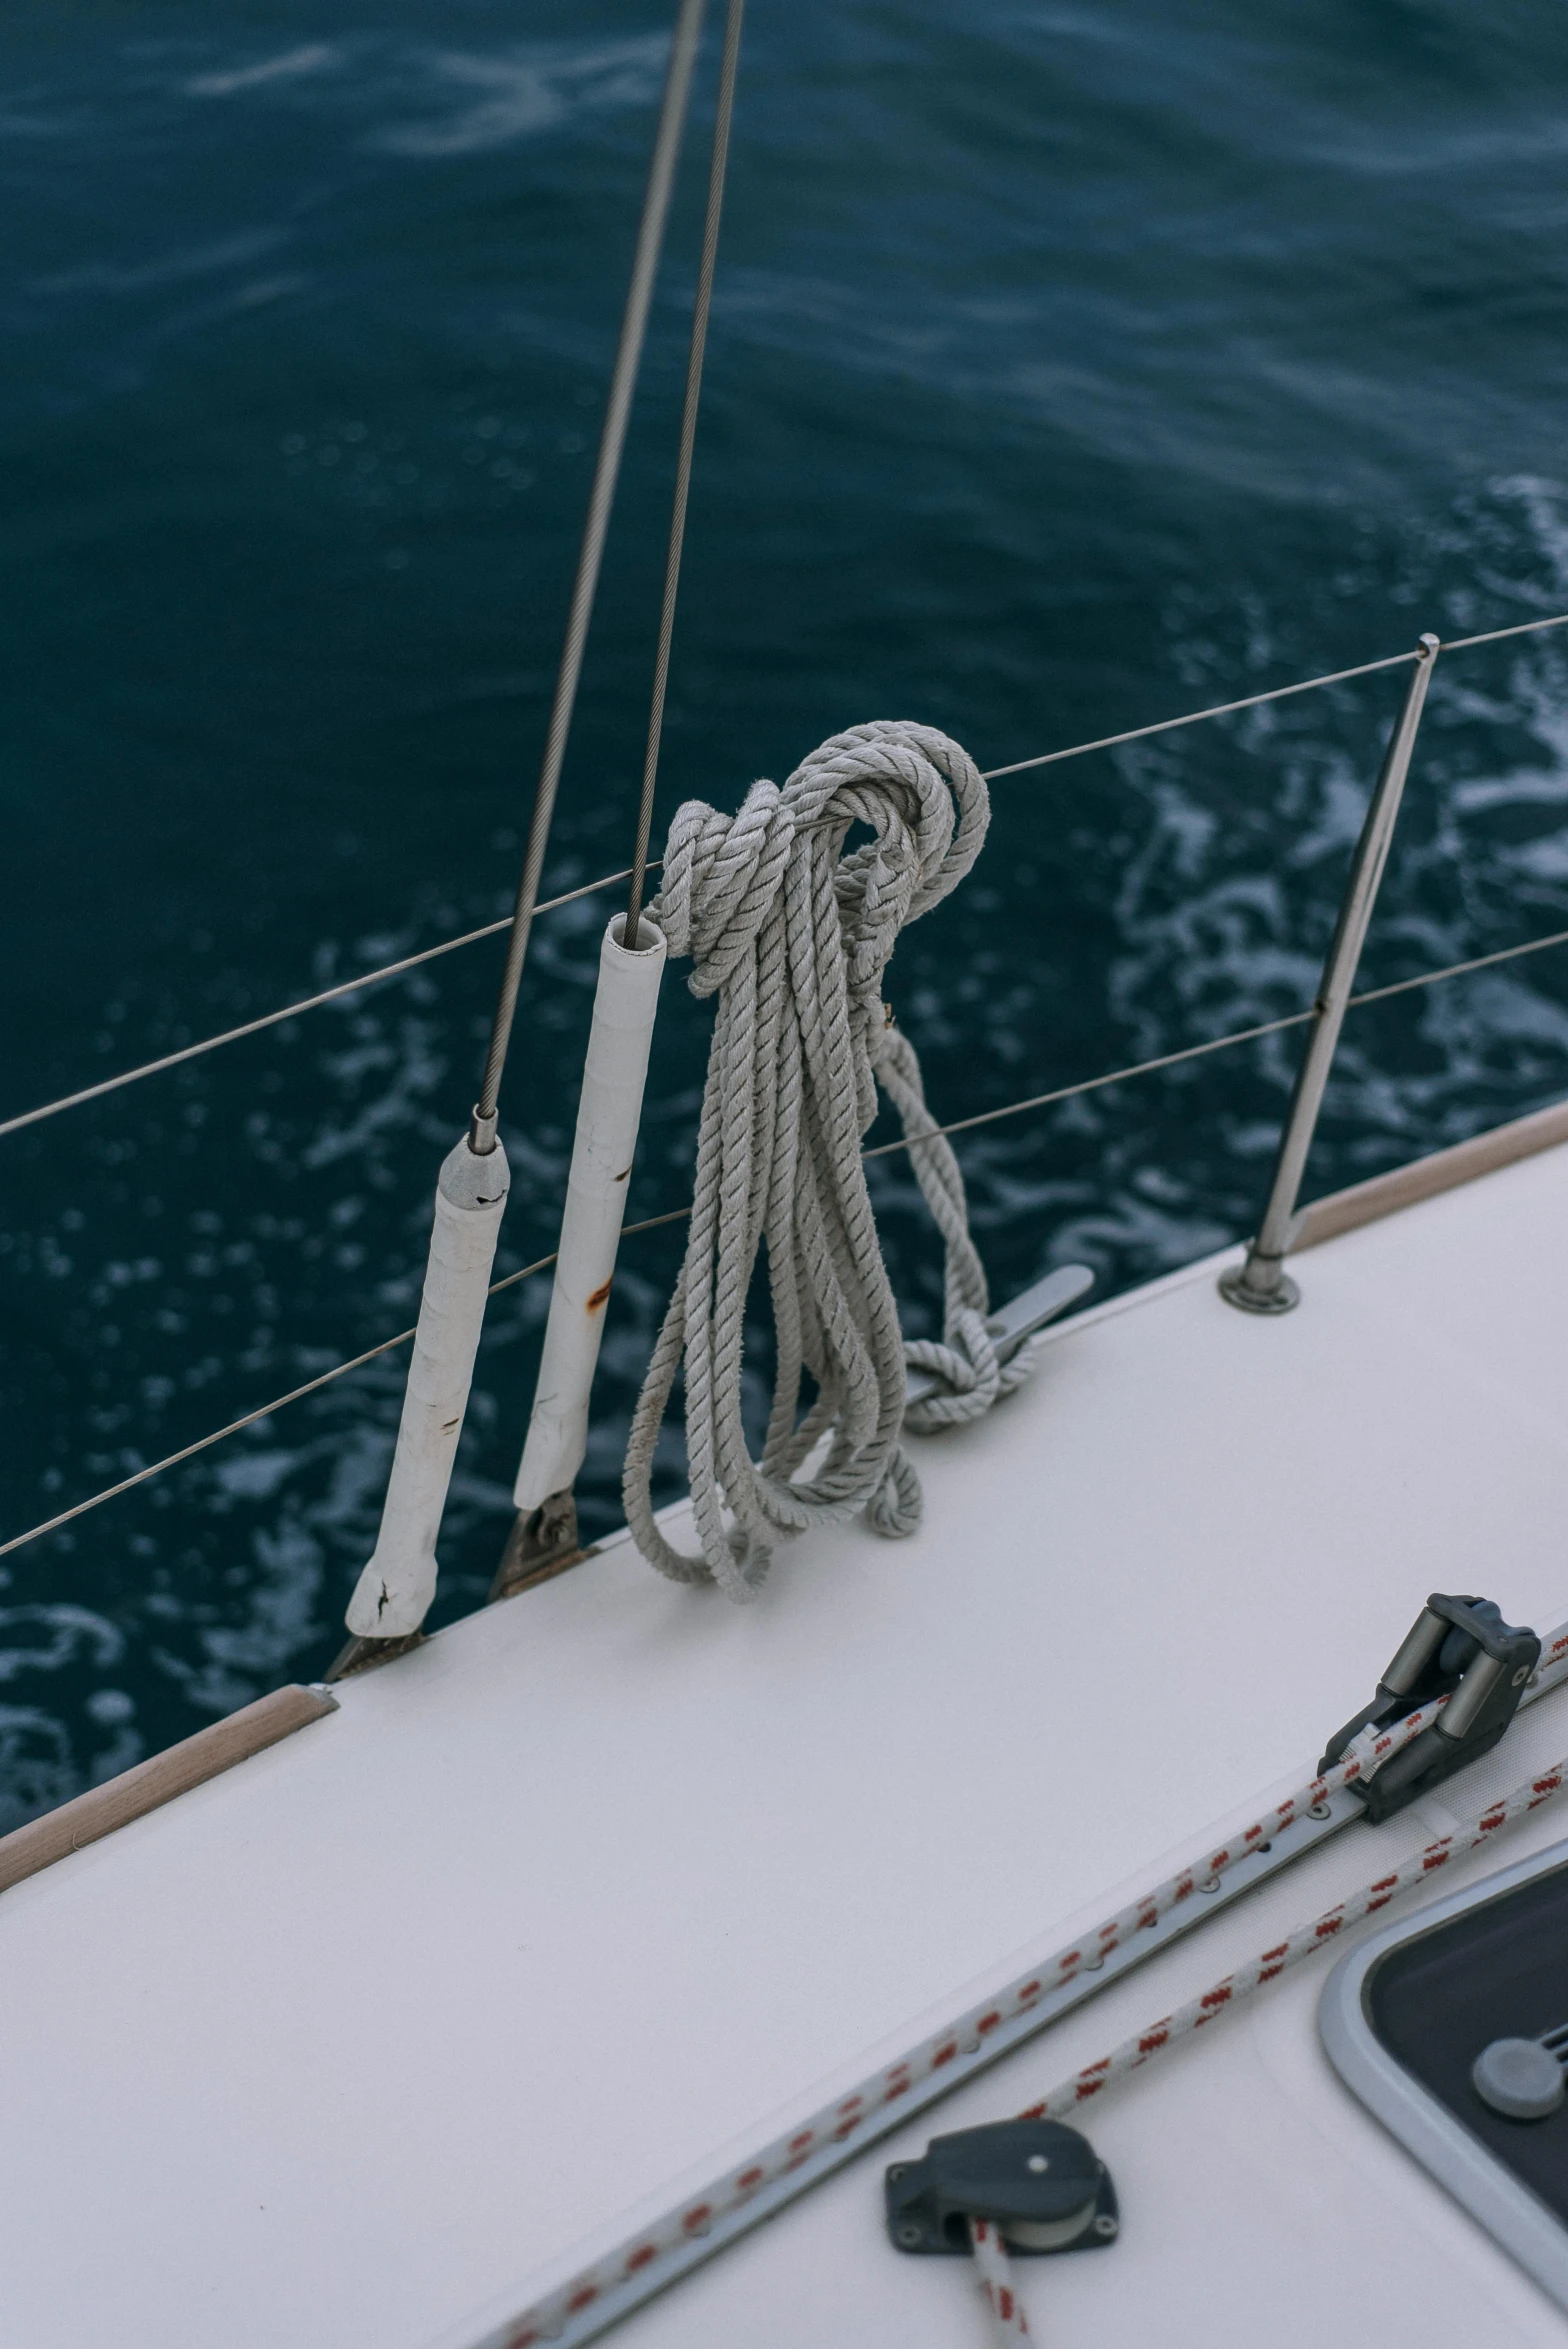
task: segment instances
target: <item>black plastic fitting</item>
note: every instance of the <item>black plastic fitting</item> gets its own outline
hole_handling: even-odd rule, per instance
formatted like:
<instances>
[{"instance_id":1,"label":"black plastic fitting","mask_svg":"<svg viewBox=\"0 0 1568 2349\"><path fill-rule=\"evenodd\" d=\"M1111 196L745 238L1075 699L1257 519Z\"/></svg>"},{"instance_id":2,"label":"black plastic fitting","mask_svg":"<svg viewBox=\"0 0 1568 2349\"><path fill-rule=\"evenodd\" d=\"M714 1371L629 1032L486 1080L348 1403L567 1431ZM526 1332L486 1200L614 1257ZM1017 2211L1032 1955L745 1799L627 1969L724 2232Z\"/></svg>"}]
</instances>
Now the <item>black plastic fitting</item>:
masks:
<instances>
[{"instance_id":1,"label":"black plastic fitting","mask_svg":"<svg viewBox=\"0 0 1568 2349\"><path fill-rule=\"evenodd\" d=\"M970 2251L969 2220L982 2217L995 2224L1010 2252L1036 2256L1109 2245L1119 2232L1119 2211L1111 2176L1083 2134L1059 2122L1013 2119L935 2138L921 2161L894 2164L885 2173L886 2218L890 2239L901 2252L924 2255L967 2255Z\"/></svg>"}]
</instances>

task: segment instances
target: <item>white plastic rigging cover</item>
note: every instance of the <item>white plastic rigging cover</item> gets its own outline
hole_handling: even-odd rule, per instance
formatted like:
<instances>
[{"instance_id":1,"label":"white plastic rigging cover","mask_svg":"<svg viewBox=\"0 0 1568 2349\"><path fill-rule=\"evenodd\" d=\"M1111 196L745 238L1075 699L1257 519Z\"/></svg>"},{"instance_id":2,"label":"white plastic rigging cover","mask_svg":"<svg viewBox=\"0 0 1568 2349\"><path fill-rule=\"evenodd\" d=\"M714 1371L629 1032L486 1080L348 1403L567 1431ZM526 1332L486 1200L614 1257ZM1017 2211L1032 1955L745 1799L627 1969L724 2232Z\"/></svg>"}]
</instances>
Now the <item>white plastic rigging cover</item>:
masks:
<instances>
[{"instance_id":1,"label":"white plastic rigging cover","mask_svg":"<svg viewBox=\"0 0 1568 2349\"><path fill-rule=\"evenodd\" d=\"M500 1144L484 1156L471 1152L466 1135L446 1158L439 1174L428 1266L394 1458L376 1547L357 1584L346 1615L347 1628L358 1637L397 1637L418 1631L434 1594L437 1576L435 1546L465 1412L509 1179L508 1161Z\"/></svg>"},{"instance_id":2,"label":"white plastic rigging cover","mask_svg":"<svg viewBox=\"0 0 1568 2349\"><path fill-rule=\"evenodd\" d=\"M666 941L644 913L638 936L649 941L633 953L619 942L625 916L612 920L605 932L550 1309L531 1418L514 1490L517 1509L528 1512L572 1485L586 1453L589 1407L638 1132Z\"/></svg>"}]
</instances>

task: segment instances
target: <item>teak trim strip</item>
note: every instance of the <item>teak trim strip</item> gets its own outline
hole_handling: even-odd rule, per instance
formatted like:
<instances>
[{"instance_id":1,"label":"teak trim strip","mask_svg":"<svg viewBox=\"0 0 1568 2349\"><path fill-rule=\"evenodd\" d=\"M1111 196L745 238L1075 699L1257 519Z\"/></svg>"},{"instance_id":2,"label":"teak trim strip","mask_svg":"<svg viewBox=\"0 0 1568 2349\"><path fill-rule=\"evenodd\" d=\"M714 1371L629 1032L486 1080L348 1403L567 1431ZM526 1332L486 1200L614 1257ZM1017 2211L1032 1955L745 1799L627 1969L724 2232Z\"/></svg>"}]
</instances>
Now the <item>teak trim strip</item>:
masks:
<instances>
[{"instance_id":1,"label":"teak trim strip","mask_svg":"<svg viewBox=\"0 0 1568 2349\"><path fill-rule=\"evenodd\" d=\"M1300 1214L1288 1252L1298 1253L1532 1155L1568 1142L1568 1101L1531 1114L1309 1204Z\"/></svg>"},{"instance_id":2,"label":"teak trim strip","mask_svg":"<svg viewBox=\"0 0 1568 2349\"><path fill-rule=\"evenodd\" d=\"M302 1727L338 1709L336 1699L323 1688L287 1685L0 1839L0 1892L285 1738Z\"/></svg>"}]
</instances>

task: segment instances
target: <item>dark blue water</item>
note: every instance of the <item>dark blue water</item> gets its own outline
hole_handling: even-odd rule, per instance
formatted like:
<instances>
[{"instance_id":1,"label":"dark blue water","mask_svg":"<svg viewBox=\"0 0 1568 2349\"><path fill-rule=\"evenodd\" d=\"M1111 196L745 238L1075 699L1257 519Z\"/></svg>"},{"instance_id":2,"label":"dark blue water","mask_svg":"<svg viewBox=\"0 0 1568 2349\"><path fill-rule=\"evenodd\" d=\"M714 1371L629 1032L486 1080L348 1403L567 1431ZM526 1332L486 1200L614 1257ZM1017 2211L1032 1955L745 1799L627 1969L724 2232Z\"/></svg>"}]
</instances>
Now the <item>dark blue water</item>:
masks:
<instances>
[{"instance_id":1,"label":"dark blue water","mask_svg":"<svg viewBox=\"0 0 1568 2349\"><path fill-rule=\"evenodd\" d=\"M1362 0L1264 12L1236 1L752 3L671 700L662 813L693 791L726 803L850 721L906 713L946 726L990 764L1446 634L1568 608L1568 19L1557 5ZM199 7L186 0L12 0L0 46L6 356L0 411L5 887L2 1107L22 1107L503 911L513 886L662 71L662 10L643 0L398 0ZM21 1528L412 1320L435 1170L472 1098L499 958L489 944L3 1143L3 1531ZM889 985L942 1113L957 1116L1297 1007L1309 998L1397 676L998 785L993 840L966 891L906 939ZM373 1533L402 1387L397 1355L5 1561L0 1605L0 1826L56 1801L286 1678L321 1672ZM1239 1236L1254 1216L1294 1059L1288 1038L982 1132L962 1152L998 1291L1071 1253L1123 1285ZM1456 658L1438 681L1365 975L1383 981L1568 924L1568 649L1547 639ZM1307 1189L1328 1189L1552 1098L1568 1085L1568 958L1549 956L1354 1016ZM703 168L693 154L678 205L547 879L559 889L624 861L648 683ZM590 900L540 924L503 1126L516 1175L501 1268L553 1244L604 903ZM443 1545L443 1615L479 1603L501 1542L547 1292L536 1280L492 1313ZM623 1429L680 1237L630 1241L611 1314L585 1514L612 1521ZM669 987L633 1216L683 1199L709 1012ZM896 1160L877 1177L886 1238L912 1329L932 1326L937 1254Z\"/></svg>"}]
</instances>

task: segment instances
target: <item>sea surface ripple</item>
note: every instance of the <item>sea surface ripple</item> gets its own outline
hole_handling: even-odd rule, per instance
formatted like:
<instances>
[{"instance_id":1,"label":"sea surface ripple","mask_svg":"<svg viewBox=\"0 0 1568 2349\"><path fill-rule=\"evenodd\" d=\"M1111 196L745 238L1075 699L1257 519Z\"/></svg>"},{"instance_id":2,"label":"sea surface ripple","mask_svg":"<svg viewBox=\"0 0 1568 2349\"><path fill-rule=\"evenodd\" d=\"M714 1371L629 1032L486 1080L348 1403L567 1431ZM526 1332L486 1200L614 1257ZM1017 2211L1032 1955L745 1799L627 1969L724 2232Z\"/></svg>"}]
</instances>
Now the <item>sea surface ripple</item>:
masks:
<instances>
[{"instance_id":1,"label":"sea surface ripple","mask_svg":"<svg viewBox=\"0 0 1568 2349\"><path fill-rule=\"evenodd\" d=\"M692 793L726 804L859 718L918 715L995 764L1411 645L1568 609L1568 15L1543 1L1160 7L1152 0L846 0L834 8L752 0L672 688L660 817ZM269 1L214 13L187 0L14 0L0 53L9 368L1 392L6 899L2 1111L22 1108L501 913L513 888L662 73L667 17L649 2ZM499 951L489 943L4 1142L2 1533L20 1529L404 1326L414 1315L434 1173L474 1094ZM1305 1005L1401 683L1397 672L997 784L993 838L971 883L900 948L889 987L943 1115L966 1115ZM0 1577L0 1829L289 1678L320 1674L374 1533L404 1376L397 1354L5 1561ZM988 1129L962 1145L980 1239L1000 1295L1073 1256L1123 1286L1243 1235L1255 1216L1296 1055L1288 1035ZM1568 925L1568 642L1544 637L1442 663L1363 976L1376 984ZM1328 1190L1562 1095L1568 1075L1568 955L1549 954L1352 1016L1307 1188ZM684 171L546 882L560 890L625 861L646 705L704 171L694 150ZM591 898L540 922L503 1125L516 1175L500 1270L554 1244L605 901ZM535 1279L492 1311L444 1536L441 1617L480 1603L502 1540L548 1287ZM680 1248L669 1230L628 1243L610 1314L584 1515L612 1524L625 1423ZM632 1216L684 1199L710 1010L668 984ZM898 1160L875 1181L910 1330L935 1326L938 1251Z\"/></svg>"}]
</instances>

